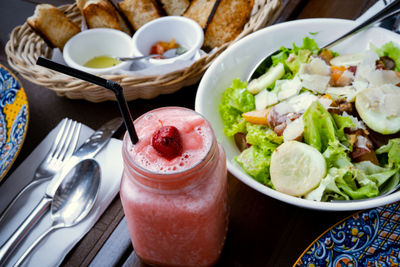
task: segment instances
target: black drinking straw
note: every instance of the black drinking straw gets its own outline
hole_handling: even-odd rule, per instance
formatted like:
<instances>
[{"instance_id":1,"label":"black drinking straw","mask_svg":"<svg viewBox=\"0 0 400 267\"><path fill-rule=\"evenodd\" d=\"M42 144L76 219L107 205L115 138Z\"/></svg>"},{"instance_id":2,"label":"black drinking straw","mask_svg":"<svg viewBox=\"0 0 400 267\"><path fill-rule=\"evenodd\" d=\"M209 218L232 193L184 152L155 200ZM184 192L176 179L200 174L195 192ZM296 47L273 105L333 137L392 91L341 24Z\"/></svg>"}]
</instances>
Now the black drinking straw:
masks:
<instances>
[{"instance_id":1,"label":"black drinking straw","mask_svg":"<svg viewBox=\"0 0 400 267\"><path fill-rule=\"evenodd\" d=\"M119 84L114 81L105 79L86 72L81 71L58 63L42 57L39 57L36 64L62 73L97 85L101 86L107 89L112 90L115 94L119 108L123 118L125 126L129 134L131 140L134 145L138 142L138 138L133 122L132 117L123 93L123 88Z\"/></svg>"}]
</instances>

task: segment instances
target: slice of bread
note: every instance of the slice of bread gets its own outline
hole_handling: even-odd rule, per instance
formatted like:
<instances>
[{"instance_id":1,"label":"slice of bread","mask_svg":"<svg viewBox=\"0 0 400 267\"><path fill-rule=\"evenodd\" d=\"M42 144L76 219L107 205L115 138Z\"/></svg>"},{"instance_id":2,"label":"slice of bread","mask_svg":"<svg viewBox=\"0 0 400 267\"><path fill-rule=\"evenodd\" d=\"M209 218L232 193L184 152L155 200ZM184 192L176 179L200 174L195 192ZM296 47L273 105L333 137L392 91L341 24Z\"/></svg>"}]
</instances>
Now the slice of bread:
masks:
<instances>
[{"instance_id":1,"label":"slice of bread","mask_svg":"<svg viewBox=\"0 0 400 267\"><path fill-rule=\"evenodd\" d=\"M249 20L254 3L254 0L221 0L221 1L206 29L203 47L207 49L211 49L222 45L235 39L242 31L245 25Z\"/></svg>"},{"instance_id":2,"label":"slice of bread","mask_svg":"<svg viewBox=\"0 0 400 267\"><path fill-rule=\"evenodd\" d=\"M163 8L167 15L170 15L179 16L183 14L189 6L190 5L190 1L188 0L159 0Z\"/></svg>"},{"instance_id":3,"label":"slice of bread","mask_svg":"<svg viewBox=\"0 0 400 267\"><path fill-rule=\"evenodd\" d=\"M188 8L184 13L183 16L190 18L194 20L199 23L200 26L205 30L208 24L211 20L213 16L215 11L217 8L220 1L221 0L193 0Z\"/></svg>"},{"instance_id":4,"label":"slice of bread","mask_svg":"<svg viewBox=\"0 0 400 267\"><path fill-rule=\"evenodd\" d=\"M86 24L89 29L94 28L110 28L119 30L123 31L129 35L132 36L132 31L124 19L113 4L113 3L107 0L76 0L77 5L81 12L81 13L85 20Z\"/></svg>"},{"instance_id":5,"label":"slice of bread","mask_svg":"<svg viewBox=\"0 0 400 267\"><path fill-rule=\"evenodd\" d=\"M61 11L54 6L49 4L40 4L36 6L33 16L27 18L27 24L38 34L43 38L50 47L55 48L59 48L62 50L65 44L71 37L80 32L80 27L73 22Z\"/></svg>"},{"instance_id":6,"label":"slice of bread","mask_svg":"<svg viewBox=\"0 0 400 267\"><path fill-rule=\"evenodd\" d=\"M119 8L125 16L135 31L137 30L146 23L152 20L160 17L164 15L163 11L157 3L151 0L124 0L118 3Z\"/></svg>"}]
</instances>

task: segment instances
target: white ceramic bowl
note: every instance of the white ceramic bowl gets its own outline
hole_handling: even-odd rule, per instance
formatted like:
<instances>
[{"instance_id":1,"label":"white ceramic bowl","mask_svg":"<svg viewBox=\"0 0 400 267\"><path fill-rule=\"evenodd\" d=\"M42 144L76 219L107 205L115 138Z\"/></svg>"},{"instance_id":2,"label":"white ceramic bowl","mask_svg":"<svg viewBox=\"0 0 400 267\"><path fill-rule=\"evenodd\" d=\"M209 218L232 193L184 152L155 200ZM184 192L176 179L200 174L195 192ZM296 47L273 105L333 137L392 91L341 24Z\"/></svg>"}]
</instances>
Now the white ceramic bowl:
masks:
<instances>
[{"instance_id":1,"label":"white ceramic bowl","mask_svg":"<svg viewBox=\"0 0 400 267\"><path fill-rule=\"evenodd\" d=\"M126 67L129 62L122 62L112 67L102 68L90 68L83 66L86 62L95 57L101 56L122 57L122 56L126 57L134 55L133 54L132 38L124 32L114 29L98 28L96 29L91 29L83 31L72 37L66 44L63 50L63 57L65 62L71 67L87 72L95 74L101 74L111 73L119 69Z\"/></svg>"},{"instance_id":2,"label":"white ceramic bowl","mask_svg":"<svg viewBox=\"0 0 400 267\"><path fill-rule=\"evenodd\" d=\"M287 203L306 208L324 210L357 210L375 207L394 202L400 200L400 191L388 196L356 202L338 203L309 201L284 194L267 187L257 182L244 172L238 165L233 163L234 157L240 154L232 138L228 138L224 135L222 122L218 110L222 92L231 85L233 79L237 78L244 80L259 61L282 46L291 47L294 41L297 45L302 45L302 39L306 36L310 36L321 46L341 35L356 25L354 21L335 19L309 19L283 23L268 27L247 36L231 46L220 55L207 70L200 83L196 97L195 110L204 115L210 122L215 132L218 141L225 149L227 156L227 165L230 172L240 180L254 189L264 194ZM370 41L379 46L389 41L400 42L400 35L381 28L371 28L352 37L333 48L333 50L342 53L354 53L366 50ZM309 33L316 33L314 36Z\"/></svg>"},{"instance_id":3,"label":"white ceramic bowl","mask_svg":"<svg viewBox=\"0 0 400 267\"><path fill-rule=\"evenodd\" d=\"M149 62L155 64L167 64L172 63L178 60L186 60L191 59L202 46L204 38L204 34L202 29L198 23L191 19L179 16L166 16L151 21L140 27L138 31L134 33L132 40L133 42L135 56L142 56L150 54L151 47L160 41L169 42L174 38L178 44L187 50L186 52L181 55L167 59L150 59Z\"/></svg>"}]
</instances>

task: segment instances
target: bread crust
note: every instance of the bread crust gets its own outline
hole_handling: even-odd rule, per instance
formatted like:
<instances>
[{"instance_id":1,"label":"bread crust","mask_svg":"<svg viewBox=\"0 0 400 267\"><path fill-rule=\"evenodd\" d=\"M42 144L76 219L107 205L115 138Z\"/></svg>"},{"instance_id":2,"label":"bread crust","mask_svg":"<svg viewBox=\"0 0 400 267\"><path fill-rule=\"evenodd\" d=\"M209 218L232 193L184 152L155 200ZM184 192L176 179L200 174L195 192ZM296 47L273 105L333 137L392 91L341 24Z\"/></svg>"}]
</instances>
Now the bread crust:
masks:
<instances>
[{"instance_id":1,"label":"bread crust","mask_svg":"<svg viewBox=\"0 0 400 267\"><path fill-rule=\"evenodd\" d=\"M73 22L62 12L54 6L49 4L40 4L36 6L34 14L26 20L28 25L39 35L43 38L50 47L54 48L58 48L62 50L65 44L71 37L80 32L80 27Z\"/></svg>"},{"instance_id":2,"label":"bread crust","mask_svg":"<svg viewBox=\"0 0 400 267\"><path fill-rule=\"evenodd\" d=\"M206 29L214 14L219 5L220 0L193 0L190 5L184 13L183 16L190 18L194 20L199 23L199 24L203 29L204 30Z\"/></svg>"},{"instance_id":3,"label":"bread crust","mask_svg":"<svg viewBox=\"0 0 400 267\"><path fill-rule=\"evenodd\" d=\"M118 11L114 4L108 0L76 0L77 5L80 10L83 17L84 17L86 24L89 29L94 28L110 28L123 31L129 35L132 35L132 30L128 24Z\"/></svg>"},{"instance_id":4,"label":"bread crust","mask_svg":"<svg viewBox=\"0 0 400 267\"><path fill-rule=\"evenodd\" d=\"M148 22L159 17L164 16L164 12L156 2L151 0L124 0L118 3L118 7L125 16L134 30L136 31L142 26Z\"/></svg>"},{"instance_id":5,"label":"bread crust","mask_svg":"<svg viewBox=\"0 0 400 267\"><path fill-rule=\"evenodd\" d=\"M159 0L163 8L167 15L179 16L183 14L186 11L190 4L190 1L188 0Z\"/></svg>"},{"instance_id":6,"label":"bread crust","mask_svg":"<svg viewBox=\"0 0 400 267\"><path fill-rule=\"evenodd\" d=\"M88 28L111 28L119 30L122 30L118 20L116 11L108 2L104 1L88 1L85 5L82 11L84 17Z\"/></svg>"},{"instance_id":7,"label":"bread crust","mask_svg":"<svg viewBox=\"0 0 400 267\"><path fill-rule=\"evenodd\" d=\"M211 49L222 45L235 39L243 30L244 26L249 20L254 3L254 0L221 0L220 4L216 10L214 15L207 27L205 34L204 42L203 46L207 49Z\"/></svg>"}]
</instances>

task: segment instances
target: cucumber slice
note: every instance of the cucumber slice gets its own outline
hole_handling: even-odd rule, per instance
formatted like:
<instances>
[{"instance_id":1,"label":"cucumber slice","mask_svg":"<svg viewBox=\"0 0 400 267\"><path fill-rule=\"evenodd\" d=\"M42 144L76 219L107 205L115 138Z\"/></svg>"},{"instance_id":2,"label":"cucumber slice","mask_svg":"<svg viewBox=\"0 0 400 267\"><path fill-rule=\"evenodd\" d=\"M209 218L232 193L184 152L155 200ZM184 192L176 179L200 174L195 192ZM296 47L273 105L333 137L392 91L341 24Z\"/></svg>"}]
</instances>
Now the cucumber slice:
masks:
<instances>
[{"instance_id":1,"label":"cucumber slice","mask_svg":"<svg viewBox=\"0 0 400 267\"><path fill-rule=\"evenodd\" d=\"M382 134L392 134L400 131L400 88L391 84L387 84L374 88L368 88L357 94L355 104L358 113L367 126L373 130Z\"/></svg>"},{"instance_id":2,"label":"cucumber slice","mask_svg":"<svg viewBox=\"0 0 400 267\"><path fill-rule=\"evenodd\" d=\"M253 80L248 84L247 88L250 93L255 94L259 93L262 90L273 84L276 80L280 79L285 73L284 66L282 63L278 63L276 66L272 67L264 74L258 78Z\"/></svg>"},{"instance_id":3,"label":"cucumber slice","mask_svg":"<svg viewBox=\"0 0 400 267\"><path fill-rule=\"evenodd\" d=\"M273 153L271 157L270 173L272 182L277 191L294 196L303 196L318 186L320 182L326 174L326 163L322 154L315 148L304 143L296 141L288 141L279 146Z\"/></svg>"}]
</instances>

